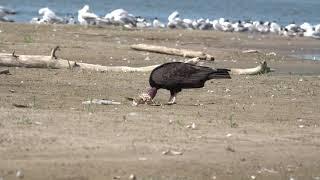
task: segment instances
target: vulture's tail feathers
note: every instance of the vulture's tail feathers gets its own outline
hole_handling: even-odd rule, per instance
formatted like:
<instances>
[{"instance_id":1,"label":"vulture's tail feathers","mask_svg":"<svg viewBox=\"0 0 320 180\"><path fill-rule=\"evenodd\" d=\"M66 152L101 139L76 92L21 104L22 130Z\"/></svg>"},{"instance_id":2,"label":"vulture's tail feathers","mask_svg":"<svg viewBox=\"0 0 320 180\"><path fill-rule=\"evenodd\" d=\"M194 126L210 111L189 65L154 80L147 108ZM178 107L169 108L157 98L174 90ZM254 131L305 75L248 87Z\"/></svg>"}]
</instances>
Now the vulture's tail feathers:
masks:
<instances>
[{"instance_id":1,"label":"vulture's tail feathers","mask_svg":"<svg viewBox=\"0 0 320 180\"><path fill-rule=\"evenodd\" d=\"M216 69L216 71L215 71L209 75L209 79L231 79L231 77L229 73L230 71L230 69Z\"/></svg>"}]
</instances>

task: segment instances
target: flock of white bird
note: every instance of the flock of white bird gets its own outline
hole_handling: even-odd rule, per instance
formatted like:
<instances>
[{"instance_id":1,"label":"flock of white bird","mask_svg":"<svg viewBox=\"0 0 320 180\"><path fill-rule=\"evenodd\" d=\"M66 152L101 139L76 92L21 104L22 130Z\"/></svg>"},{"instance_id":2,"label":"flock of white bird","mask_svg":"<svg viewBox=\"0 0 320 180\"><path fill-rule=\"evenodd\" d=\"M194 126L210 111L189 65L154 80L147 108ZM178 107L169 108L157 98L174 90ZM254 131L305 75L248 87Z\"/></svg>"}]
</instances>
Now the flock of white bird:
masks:
<instances>
[{"instance_id":1,"label":"flock of white bird","mask_svg":"<svg viewBox=\"0 0 320 180\"><path fill-rule=\"evenodd\" d=\"M275 22L249 21L243 21L231 22L223 18L213 20L200 18L201 19L193 19L181 18L179 12L175 11L168 16L168 22L164 23L156 18L149 20L139 16L135 16L122 9L116 9L102 17L99 16L91 11L89 5L84 5L78 12L77 20L71 15L63 18L56 15L55 12L47 7L39 9L38 13L42 17L36 17L31 19L30 23L43 24L76 24L78 23L82 25L119 25L128 28L159 28L182 29L188 29L192 30L196 29L201 30L213 30L227 32L249 32L253 33L255 32L264 34L271 33L289 37L299 36L310 37L320 39L320 24L314 25L307 22L300 25L293 23L286 26L283 26ZM4 7L0 6L0 21L11 21L5 16L15 14L15 11Z\"/></svg>"}]
</instances>

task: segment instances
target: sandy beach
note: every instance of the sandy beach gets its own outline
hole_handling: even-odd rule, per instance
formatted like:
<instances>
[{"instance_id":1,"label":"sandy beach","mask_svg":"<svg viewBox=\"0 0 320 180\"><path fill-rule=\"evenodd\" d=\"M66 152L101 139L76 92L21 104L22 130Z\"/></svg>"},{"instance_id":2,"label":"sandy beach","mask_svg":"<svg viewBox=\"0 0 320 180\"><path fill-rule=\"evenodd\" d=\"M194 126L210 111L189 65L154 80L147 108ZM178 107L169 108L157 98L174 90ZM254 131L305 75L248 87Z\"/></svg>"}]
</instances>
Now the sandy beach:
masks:
<instances>
[{"instance_id":1,"label":"sandy beach","mask_svg":"<svg viewBox=\"0 0 320 180\"><path fill-rule=\"evenodd\" d=\"M131 50L130 44L143 43L202 51L214 55L215 62L203 61L204 65L212 67L235 68L248 68L257 66L264 59L275 72L262 75L250 76L233 75L231 80L210 80L203 89L184 90L178 95L177 104L158 106L141 105L135 107L126 99L144 91L148 86L149 73L131 73L99 72L62 69L42 69L9 67L10 75L0 74L0 179L4 180L20 178L33 180L54 179L64 180L127 179L133 174L138 179L289 179L320 179L320 93L320 61L297 59L291 55L298 53L320 53L320 40L300 37L290 38L271 35L230 33L207 31L138 29L128 30L118 27L85 27L77 25L39 25L0 23L0 52L11 53L14 49L16 54L49 55L52 48L58 45L62 48L57 53L58 57L75 61L110 66L145 66L168 62L185 60L181 57ZM83 105L81 102L95 98L119 101L122 105ZM161 89L155 100L164 104L169 99L169 92ZM163 152L168 150L179 151L182 155L164 155ZM249 49L256 49L260 53L241 53ZM12 104L24 104L29 108L18 108ZM193 122L196 128L189 128Z\"/></svg>"}]
</instances>

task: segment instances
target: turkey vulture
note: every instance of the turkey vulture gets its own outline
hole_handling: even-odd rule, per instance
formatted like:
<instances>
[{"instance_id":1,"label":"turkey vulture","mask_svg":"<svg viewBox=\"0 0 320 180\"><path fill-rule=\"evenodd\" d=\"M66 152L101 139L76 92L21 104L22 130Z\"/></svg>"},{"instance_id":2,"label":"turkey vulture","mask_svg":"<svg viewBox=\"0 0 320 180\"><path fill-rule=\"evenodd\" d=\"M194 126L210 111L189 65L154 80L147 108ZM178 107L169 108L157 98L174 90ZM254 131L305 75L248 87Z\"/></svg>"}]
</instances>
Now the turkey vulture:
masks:
<instances>
[{"instance_id":1,"label":"turkey vulture","mask_svg":"<svg viewBox=\"0 0 320 180\"><path fill-rule=\"evenodd\" d=\"M157 67L152 71L149 79L149 83L151 87L148 91L148 95L153 99L156 95L158 89L165 89L169 90L171 95L168 104L174 104L175 102L177 93L183 89L198 88L202 88L207 80L214 79L231 79L229 72L229 69L215 69L208 67L202 66L198 66L193 64L180 62L169 62L171 63L166 63Z\"/></svg>"}]
</instances>

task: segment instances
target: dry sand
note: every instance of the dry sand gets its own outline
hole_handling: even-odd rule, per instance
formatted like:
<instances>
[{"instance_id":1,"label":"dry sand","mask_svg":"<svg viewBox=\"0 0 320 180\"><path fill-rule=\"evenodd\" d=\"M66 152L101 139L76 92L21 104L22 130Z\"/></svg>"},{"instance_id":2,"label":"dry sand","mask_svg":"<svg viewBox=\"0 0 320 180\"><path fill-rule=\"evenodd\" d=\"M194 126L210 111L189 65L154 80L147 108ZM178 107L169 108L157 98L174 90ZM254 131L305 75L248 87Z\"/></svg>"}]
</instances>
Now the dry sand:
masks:
<instances>
[{"instance_id":1,"label":"dry sand","mask_svg":"<svg viewBox=\"0 0 320 180\"><path fill-rule=\"evenodd\" d=\"M320 41L306 38L290 38L268 35L179 30L125 30L115 27L102 28L96 27L31 25L0 23L0 50L5 53L15 50L17 54L32 54L47 55L55 45L60 45L62 50L57 53L61 58L96 64L142 66L184 59L180 57L135 51L128 46L135 43L145 43L198 50L202 50L215 56L216 62L204 62L206 66L223 67L255 67L257 62L266 59L270 67L277 70L272 74L254 76L232 76L232 80L214 80L207 82L204 88L184 91L178 95L177 104L172 106L153 106L143 105L134 107L124 98L133 96L145 90L148 85L148 73L107 73L70 70L9 68L11 75L0 75L0 180L7 180L20 178L33 180L56 179L63 180L128 179L132 173L139 179L303 179L320 179L320 173L320 63L316 61L301 60L290 57L293 52L320 53ZM94 98L105 98L122 102L122 105L82 105L80 102ZM165 103L169 97L169 92L162 89L156 98L158 102ZM165 150L174 150L184 153L176 156L163 155ZM257 49L263 53L257 54L244 54L240 52L247 49ZM14 108L13 103L29 105L30 108ZM275 52L277 56L265 56L270 52ZM196 125L195 129L186 127L192 123Z\"/></svg>"}]
</instances>

